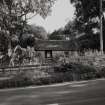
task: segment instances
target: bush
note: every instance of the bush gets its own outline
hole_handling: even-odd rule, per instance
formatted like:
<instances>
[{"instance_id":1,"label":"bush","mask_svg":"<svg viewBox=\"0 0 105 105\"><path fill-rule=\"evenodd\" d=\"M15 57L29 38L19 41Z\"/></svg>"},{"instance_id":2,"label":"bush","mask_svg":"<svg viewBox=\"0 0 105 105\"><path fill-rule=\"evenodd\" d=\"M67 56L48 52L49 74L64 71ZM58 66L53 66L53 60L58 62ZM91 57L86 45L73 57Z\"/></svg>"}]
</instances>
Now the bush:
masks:
<instances>
[{"instance_id":1,"label":"bush","mask_svg":"<svg viewBox=\"0 0 105 105\"><path fill-rule=\"evenodd\" d=\"M54 72L48 73L50 72L44 71L43 72L41 71L38 72L43 74L44 73L47 74L45 73L49 74L47 76L35 77L35 73L34 71L30 71L20 72L12 78L8 80L4 80L0 82L0 88L4 88L17 87L21 87L33 85L46 85L54 83L58 83L71 81L76 80L86 80L95 78L99 76L105 76L105 70L104 68L98 73L96 69L94 67L85 65L78 64L74 63L69 63L71 64L63 64L59 66L55 67L54 68Z\"/></svg>"},{"instance_id":2,"label":"bush","mask_svg":"<svg viewBox=\"0 0 105 105\"><path fill-rule=\"evenodd\" d=\"M71 63L69 64L62 65L58 67L53 68L55 69L53 70L57 73L61 72L65 74L66 77L72 76L71 77L71 80L77 80L84 79L82 80L87 79L91 79L96 77L96 71L97 71L94 67L86 65L79 64L73 63ZM69 76L68 75L69 72Z\"/></svg>"},{"instance_id":3,"label":"bush","mask_svg":"<svg viewBox=\"0 0 105 105\"><path fill-rule=\"evenodd\" d=\"M97 71L96 77L99 78L105 77L105 67L103 67L103 68Z\"/></svg>"}]
</instances>

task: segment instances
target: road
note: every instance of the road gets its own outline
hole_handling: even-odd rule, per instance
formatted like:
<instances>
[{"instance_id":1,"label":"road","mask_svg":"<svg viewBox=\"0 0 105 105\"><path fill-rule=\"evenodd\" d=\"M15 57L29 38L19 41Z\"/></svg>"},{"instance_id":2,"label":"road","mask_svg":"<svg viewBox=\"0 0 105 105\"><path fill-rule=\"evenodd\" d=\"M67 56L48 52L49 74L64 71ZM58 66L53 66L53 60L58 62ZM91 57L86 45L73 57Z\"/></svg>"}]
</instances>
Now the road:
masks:
<instances>
[{"instance_id":1,"label":"road","mask_svg":"<svg viewBox=\"0 0 105 105\"><path fill-rule=\"evenodd\" d=\"M105 79L97 79L99 80L94 80L86 81L76 82L66 83L54 85L47 86L35 87L22 88L12 89L6 89L0 90L0 105L105 105Z\"/></svg>"}]
</instances>

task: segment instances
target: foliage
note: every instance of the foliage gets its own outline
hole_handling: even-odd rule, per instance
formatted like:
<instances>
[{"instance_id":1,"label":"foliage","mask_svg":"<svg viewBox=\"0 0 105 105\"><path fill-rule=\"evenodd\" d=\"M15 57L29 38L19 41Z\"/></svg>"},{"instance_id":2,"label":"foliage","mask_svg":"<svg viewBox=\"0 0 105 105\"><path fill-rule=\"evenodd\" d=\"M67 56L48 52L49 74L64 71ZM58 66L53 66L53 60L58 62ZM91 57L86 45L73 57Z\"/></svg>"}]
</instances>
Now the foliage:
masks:
<instances>
[{"instance_id":1,"label":"foliage","mask_svg":"<svg viewBox=\"0 0 105 105\"><path fill-rule=\"evenodd\" d=\"M50 40L62 40L64 36L63 37L64 33L64 29L62 28L59 29L54 31L50 34L48 35L50 36L48 36Z\"/></svg>"},{"instance_id":2,"label":"foliage","mask_svg":"<svg viewBox=\"0 0 105 105\"><path fill-rule=\"evenodd\" d=\"M30 26L30 31L34 36L35 38L42 39L46 39L47 37L47 33L45 29L43 27L34 25L30 25L29 28Z\"/></svg>"},{"instance_id":3,"label":"foliage","mask_svg":"<svg viewBox=\"0 0 105 105\"><path fill-rule=\"evenodd\" d=\"M1 30L5 30L7 33L7 30L9 34L9 38L11 42L11 38L14 34L18 35L19 39L21 37L25 30L24 30L26 23L27 25L27 20L31 18L31 17L28 16L29 13L33 13L35 15L39 14L40 15L44 18L46 18L47 14L48 16L51 11L51 8L55 1L56 0L1 0L0 5L0 24L1 24L0 26Z\"/></svg>"},{"instance_id":4,"label":"foliage","mask_svg":"<svg viewBox=\"0 0 105 105\"><path fill-rule=\"evenodd\" d=\"M100 22L100 17L102 14L103 27L103 35L105 30L104 26L105 24L104 25L105 17L104 19L105 5L105 1L103 0L102 1L102 13L100 11L100 0L70 0L70 2L74 5L75 9L75 29L79 31L81 33L85 33L86 36L83 37L79 43L80 43L81 47L86 48L99 49L100 45L99 38L100 40L99 36ZM97 32L96 34L93 30L95 29ZM86 38L87 36L87 39L84 39L84 37ZM104 35L103 38L105 39ZM103 44L105 45L105 43ZM105 50L105 46L104 47Z\"/></svg>"},{"instance_id":5,"label":"foliage","mask_svg":"<svg viewBox=\"0 0 105 105\"><path fill-rule=\"evenodd\" d=\"M39 76L38 78L37 71L35 76L35 71L30 71L30 70L23 72L25 71L21 71L19 72L15 75L14 76L13 78L5 80L0 81L0 88L4 88L19 87L34 85L44 85L56 83L60 83L70 81L81 80L92 79L96 78L96 69L94 67L88 66L83 65L74 63L69 63L71 64L63 64L58 67L56 67L54 68L54 72L51 71L51 73L46 70L45 71L41 70L39 70L38 75L39 73L43 76ZM44 76L43 73L47 74L49 75Z\"/></svg>"},{"instance_id":6,"label":"foliage","mask_svg":"<svg viewBox=\"0 0 105 105\"><path fill-rule=\"evenodd\" d=\"M76 36L77 32L77 31L75 27L76 23L75 24L75 19L72 21L70 21L65 25L64 30L64 34L69 34L70 38L72 38Z\"/></svg>"},{"instance_id":7,"label":"foliage","mask_svg":"<svg viewBox=\"0 0 105 105\"><path fill-rule=\"evenodd\" d=\"M69 21L64 27L54 31L50 34L49 35L49 39L54 40L65 40L65 36L70 38L71 39L75 38L75 36L76 36L78 32L76 28L75 29L76 22L75 24L75 20L71 21Z\"/></svg>"},{"instance_id":8,"label":"foliage","mask_svg":"<svg viewBox=\"0 0 105 105\"><path fill-rule=\"evenodd\" d=\"M49 40L61 40L62 39L58 34L57 36L56 31L53 32L53 33L48 36Z\"/></svg>"},{"instance_id":9,"label":"foliage","mask_svg":"<svg viewBox=\"0 0 105 105\"><path fill-rule=\"evenodd\" d=\"M101 70L97 71L97 77L100 78L105 77L105 68L104 66Z\"/></svg>"},{"instance_id":10,"label":"foliage","mask_svg":"<svg viewBox=\"0 0 105 105\"><path fill-rule=\"evenodd\" d=\"M8 46L8 38L5 34L4 32L0 32L0 52L5 53L7 52Z\"/></svg>"},{"instance_id":11,"label":"foliage","mask_svg":"<svg viewBox=\"0 0 105 105\"><path fill-rule=\"evenodd\" d=\"M87 65L85 65L74 63L65 63L67 64L63 64L58 67L60 69L56 70L58 69L54 70L57 72L65 72L70 71L76 73L82 73L80 74L85 73L92 72L96 72L95 68Z\"/></svg>"},{"instance_id":12,"label":"foliage","mask_svg":"<svg viewBox=\"0 0 105 105\"><path fill-rule=\"evenodd\" d=\"M27 20L38 14L44 18L46 18L51 12L51 8L56 0L0 0L0 31L3 31L5 35L8 40L7 42L5 38L4 39L4 35L2 39L0 39L1 43L0 41L0 46L2 46L1 50L4 52L5 52L4 49L7 49L9 56L9 57L13 58L13 53L12 48L16 47L17 43L18 44L22 45L22 47L26 47L27 45L32 46L34 45L34 37L30 36L32 35L27 35L29 36L25 38L22 36L26 35L27 36L26 32L25 34L27 27ZM29 13L30 14L34 15L31 17L29 17ZM0 38L2 37L0 34Z\"/></svg>"},{"instance_id":13,"label":"foliage","mask_svg":"<svg viewBox=\"0 0 105 105\"><path fill-rule=\"evenodd\" d=\"M22 35L20 39L18 45L19 43L22 47L26 48L27 46L31 46L32 47L36 45L35 40L38 39L46 39L47 38L47 34L46 30L42 27L37 26L33 25L26 25L25 27L25 31Z\"/></svg>"},{"instance_id":14,"label":"foliage","mask_svg":"<svg viewBox=\"0 0 105 105\"><path fill-rule=\"evenodd\" d=\"M99 46L100 48L99 38L99 34L91 35L93 34L86 34L88 35L84 35L75 40L77 42L78 46L78 50L80 51L84 51L85 49L90 50L88 49L95 50L97 49L98 51L100 49Z\"/></svg>"},{"instance_id":15,"label":"foliage","mask_svg":"<svg viewBox=\"0 0 105 105\"><path fill-rule=\"evenodd\" d=\"M76 19L76 27L78 30L83 32L83 31L87 33L91 33L93 28L99 28L99 24L100 10L100 0L70 0L71 2L72 3L73 3L76 9L75 13ZM104 3L105 5L105 1L103 1L103 11L104 13L105 8ZM101 14L103 15L103 13Z\"/></svg>"}]
</instances>

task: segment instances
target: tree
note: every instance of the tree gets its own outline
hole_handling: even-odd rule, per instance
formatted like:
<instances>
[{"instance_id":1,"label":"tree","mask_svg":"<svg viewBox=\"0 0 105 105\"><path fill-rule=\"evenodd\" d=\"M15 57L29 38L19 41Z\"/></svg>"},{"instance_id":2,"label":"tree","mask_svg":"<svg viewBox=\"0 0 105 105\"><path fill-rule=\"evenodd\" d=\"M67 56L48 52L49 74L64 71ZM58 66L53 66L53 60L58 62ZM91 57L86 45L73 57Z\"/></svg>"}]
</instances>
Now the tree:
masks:
<instances>
[{"instance_id":1,"label":"tree","mask_svg":"<svg viewBox=\"0 0 105 105\"><path fill-rule=\"evenodd\" d=\"M8 41L7 37L6 37L4 32L0 32L0 52L4 53L3 54L7 52L8 46Z\"/></svg>"},{"instance_id":2,"label":"tree","mask_svg":"<svg viewBox=\"0 0 105 105\"><path fill-rule=\"evenodd\" d=\"M13 35L16 34L17 34L19 38L19 40L24 32L24 28L27 23L27 20L30 18L32 18L28 16L29 13L33 13L34 15L34 16L38 14L42 16L44 18L46 18L47 14L48 16L51 11L51 8L54 3L57 0L1 0L0 3L0 21L1 25L0 26L1 30L5 30L4 31L9 33L8 37L9 39L9 43L8 45L10 46L8 46L11 50L11 40Z\"/></svg>"},{"instance_id":3,"label":"tree","mask_svg":"<svg viewBox=\"0 0 105 105\"><path fill-rule=\"evenodd\" d=\"M79 28L80 31L84 30L82 31L87 31L87 32L91 30L91 28L96 27L94 26L98 25L98 21L96 21L96 18L100 19L99 18L99 12L100 14L99 9L99 0L71 0L71 3L74 3L75 9L76 7L75 16L76 16L77 28ZM80 28L81 28L83 29L81 30ZM77 27L79 26L81 27ZM87 30L88 29L90 30Z\"/></svg>"},{"instance_id":4,"label":"tree","mask_svg":"<svg viewBox=\"0 0 105 105\"><path fill-rule=\"evenodd\" d=\"M0 30L4 32L5 33L1 35L5 35L8 40L8 42L7 46L4 46L9 48L7 48L8 50L8 54L11 58L12 60L13 56L12 45L13 44L13 48L17 43L20 43L21 41L22 36L26 30L25 29L27 24L27 20L38 14L44 18L46 18L49 13L51 13L51 8L56 0L0 0ZM28 41L26 41L30 46L31 40L33 43L32 37L29 37ZM13 40L16 35L16 41L13 42L17 42L15 43L11 43ZM31 17L30 18L28 14L30 14L30 13L34 15ZM5 45L7 44L3 44L2 43L0 44ZM2 39L0 39L0 40L4 40ZM5 42L7 42L6 40Z\"/></svg>"},{"instance_id":5,"label":"tree","mask_svg":"<svg viewBox=\"0 0 105 105\"><path fill-rule=\"evenodd\" d=\"M35 40L39 39L43 39L42 40L47 38L47 33L44 28L40 26L39 28L39 26L31 25L26 25L25 27L25 31L21 37L19 41L19 43L22 47L27 48L27 46L33 47L34 46L35 48L35 43L36 45Z\"/></svg>"},{"instance_id":6,"label":"tree","mask_svg":"<svg viewBox=\"0 0 105 105\"><path fill-rule=\"evenodd\" d=\"M51 33L49 34L48 38L51 40L62 40L64 36L64 28L59 28L61 29L55 30Z\"/></svg>"},{"instance_id":7,"label":"tree","mask_svg":"<svg viewBox=\"0 0 105 105\"><path fill-rule=\"evenodd\" d=\"M70 39L75 38L78 31L77 30L75 27L75 20L71 21L69 21L64 27L60 28L59 29L54 31L50 34L49 35L49 39L54 40L65 40L65 37L69 37Z\"/></svg>"},{"instance_id":8,"label":"tree","mask_svg":"<svg viewBox=\"0 0 105 105\"><path fill-rule=\"evenodd\" d=\"M104 21L104 16L103 14L105 10L105 1L102 2L103 6L102 7L102 12L100 13L100 0L70 0L71 2L72 3L73 3L76 9L75 13L76 19L76 29L80 31L81 32L86 32L84 33L91 35L89 34L94 35L94 33L93 29L96 29L94 28L99 29L100 27L100 22L99 24L100 20L100 15L101 15Z\"/></svg>"},{"instance_id":9,"label":"tree","mask_svg":"<svg viewBox=\"0 0 105 105\"><path fill-rule=\"evenodd\" d=\"M29 27L31 28L29 29L32 34L34 34L34 37L40 39L47 39L47 33L45 29L43 27L34 25L30 25Z\"/></svg>"},{"instance_id":10,"label":"tree","mask_svg":"<svg viewBox=\"0 0 105 105\"><path fill-rule=\"evenodd\" d=\"M74 27L76 27L75 24L76 26L75 19L72 21L70 21L65 25L64 30L64 34L68 34L71 39L76 37L77 33L78 35L78 30Z\"/></svg>"}]
</instances>

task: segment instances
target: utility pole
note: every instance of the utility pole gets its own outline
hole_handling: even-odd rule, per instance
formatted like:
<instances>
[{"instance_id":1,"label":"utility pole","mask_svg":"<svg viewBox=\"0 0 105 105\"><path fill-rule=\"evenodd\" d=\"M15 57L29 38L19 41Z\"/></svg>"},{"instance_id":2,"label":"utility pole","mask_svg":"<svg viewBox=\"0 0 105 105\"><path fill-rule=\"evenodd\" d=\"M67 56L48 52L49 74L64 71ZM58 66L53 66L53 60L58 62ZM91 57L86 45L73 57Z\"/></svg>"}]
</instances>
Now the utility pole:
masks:
<instances>
[{"instance_id":1,"label":"utility pole","mask_svg":"<svg viewBox=\"0 0 105 105\"><path fill-rule=\"evenodd\" d=\"M102 5L102 0L98 0L100 1L100 48L101 54L105 53L103 51L103 27L102 16L103 18L102 12L103 14Z\"/></svg>"}]
</instances>

